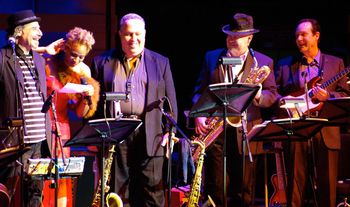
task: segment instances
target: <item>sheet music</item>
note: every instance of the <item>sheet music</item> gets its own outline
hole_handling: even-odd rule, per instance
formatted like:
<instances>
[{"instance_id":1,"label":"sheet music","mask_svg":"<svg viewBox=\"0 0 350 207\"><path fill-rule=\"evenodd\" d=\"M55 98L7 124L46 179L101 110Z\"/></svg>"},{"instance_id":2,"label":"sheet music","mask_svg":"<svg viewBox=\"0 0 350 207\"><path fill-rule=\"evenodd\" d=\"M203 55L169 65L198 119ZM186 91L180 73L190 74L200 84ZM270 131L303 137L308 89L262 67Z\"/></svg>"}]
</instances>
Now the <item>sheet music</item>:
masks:
<instances>
[{"instance_id":1,"label":"sheet music","mask_svg":"<svg viewBox=\"0 0 350 207\"><path fill-rule=\"evenodd\" d=\"M93 86L89 85L85 85L72 83L67 83L64 87L59 90L59 93L82 93L87 91Z\"/></svg>"}]
</instances>

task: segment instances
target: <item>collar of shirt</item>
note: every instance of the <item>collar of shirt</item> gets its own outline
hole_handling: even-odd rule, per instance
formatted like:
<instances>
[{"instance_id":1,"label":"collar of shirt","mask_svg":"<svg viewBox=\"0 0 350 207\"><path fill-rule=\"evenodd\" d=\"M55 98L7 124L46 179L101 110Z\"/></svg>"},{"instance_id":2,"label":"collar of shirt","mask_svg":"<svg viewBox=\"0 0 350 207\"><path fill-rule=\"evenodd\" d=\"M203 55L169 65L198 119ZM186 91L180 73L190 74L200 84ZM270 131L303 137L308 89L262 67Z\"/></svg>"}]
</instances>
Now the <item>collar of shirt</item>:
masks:
<instances>
[{"instance_id":1,"label":"collar of shirt","mask_svg":"<svg viewBox=\"0 0 350 207\"><path fill-rule=\"evenodd\" d=\"M320 50L319 50L315 57L311 60L312 59L305 56L302 57L302 64L304 65L308 65L312 67L313 66L319 66L321 55L321 54Z\"/></svg>"},{"instance_id":2,"label":"collar of shirt","mask_svg":"<svg viewBox=\"0 0 350 207\"><path fill-rule=\"evenodd\" d=\"M18 46L16 46L15 51L16 49L16 54L20 57L32 56L32 51L31 51L27 54L25 54L23 50Z\"/></svg>"}]
</instances>

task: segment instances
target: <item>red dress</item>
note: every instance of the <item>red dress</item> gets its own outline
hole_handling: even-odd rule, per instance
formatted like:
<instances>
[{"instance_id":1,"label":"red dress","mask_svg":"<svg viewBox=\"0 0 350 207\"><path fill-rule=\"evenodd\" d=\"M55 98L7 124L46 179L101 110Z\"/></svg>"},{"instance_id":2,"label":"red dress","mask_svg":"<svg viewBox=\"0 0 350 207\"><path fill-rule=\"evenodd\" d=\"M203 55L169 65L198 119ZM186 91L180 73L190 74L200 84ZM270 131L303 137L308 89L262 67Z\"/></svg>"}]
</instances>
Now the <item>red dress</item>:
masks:
<instances>
[{"instance_id":1,"label":"red dress","mask_svg":"<svg viewBox=\"0 0 350 207\"><path fill-rule=\"evenodd\" d=\"M50 115L52 126L52 133L53 131L52 138L52 156L55 157L55 143L58 143L59 140L56 140L56 133L58 133L63 146L66 141L70 139L70 130L68 110L74 109L74 105L69 103L71 103L69 94L63 93L58 92L64 86L56 77L52 76L47 76L47 91L50 95L54 89L55 90L55 94L53 98L53 104L55 105L57 121L55 122L52 110L52 107L50 110ZM63 149L65 158L70 156L70 147L64 147ZM62 157L61 152L61 148L58 144L58 157ZM58 131L55 131L56 127L56 123L58 126Z\"/></svg>"},{"instance_id":2,"label":"red dress","mask_svg":"<svg viewBox=\"0 0 350 207\"><path fill-rule=\"evenodd\" d=\"M52 107L50 109L50 115L52 126L52 141L51 139L52 147L52 157L55 157L55 143L62 143L64 158L70 158L70 147L63 147L66 142L70 139L70 111L74 112L79 118L78 113L79 107L85 107L84 99L81 94L76 94L60 93L59 91L67 82L80 84L80 78L83 77L88 81L86 82L94 87L94 95L91 97L92 103L88 111L84 116L85 119L92 116L96 110L99 97L99 86L98 82L91 78L77 73L70 69L66 69L63 71L55 71L61 68L54 62L49 59L46 69L47 94L51 94L54 89L55 93L52 100L55 108L57 120L55 122ZM59 187L58 195L58 199L63 198L67 198L67 207L72 207L72 180L68 178L69 179L60 179L58 183ZM45 183L44 190L44 198L43 207L54 205L54 189L49 188L50 181ZM58 144L57 154L60 159L62 156L62 148ZM56 140L57 134L59 135L59 139ZM56 132L56 126L58 126L58 130Z\"/></svg>"}]
</instances>

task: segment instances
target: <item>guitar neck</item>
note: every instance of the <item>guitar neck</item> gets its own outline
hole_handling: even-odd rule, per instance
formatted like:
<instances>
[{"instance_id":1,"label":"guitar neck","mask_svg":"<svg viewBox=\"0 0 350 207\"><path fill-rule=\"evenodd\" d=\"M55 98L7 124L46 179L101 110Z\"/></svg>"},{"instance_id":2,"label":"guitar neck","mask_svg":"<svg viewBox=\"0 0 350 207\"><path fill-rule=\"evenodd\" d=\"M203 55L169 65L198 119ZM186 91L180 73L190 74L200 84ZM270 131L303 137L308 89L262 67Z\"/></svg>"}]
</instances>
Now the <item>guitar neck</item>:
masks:
<instances>
[{"instance_id":1,"label":"guitar neck","mask_svg":"<svg viewBox=\"0 0 350 207\"><path fill-rule=\"evenodd\" d=\"M280 190L284 190L286 187L286 174L284 161L283 157L283 153L282 150L277 150L279 151L275 152L276 166L276 173L278 180L278 189Z\"/></svg>"},{"instance_id":2,"label":"guitar neck","mask_svg":"<svg viewBox=\"0 0 350 207\"><path fill-rule=\"evenodd\" d=\"M350 71L350 67L348 67L341 71L333 77L322 84L321 85L320 87L323 89L325 89L331 85L335 82L347 75ZM311 99L314 95L312 91L309 92L309 96Z\"/></svg>"}]
</instances>

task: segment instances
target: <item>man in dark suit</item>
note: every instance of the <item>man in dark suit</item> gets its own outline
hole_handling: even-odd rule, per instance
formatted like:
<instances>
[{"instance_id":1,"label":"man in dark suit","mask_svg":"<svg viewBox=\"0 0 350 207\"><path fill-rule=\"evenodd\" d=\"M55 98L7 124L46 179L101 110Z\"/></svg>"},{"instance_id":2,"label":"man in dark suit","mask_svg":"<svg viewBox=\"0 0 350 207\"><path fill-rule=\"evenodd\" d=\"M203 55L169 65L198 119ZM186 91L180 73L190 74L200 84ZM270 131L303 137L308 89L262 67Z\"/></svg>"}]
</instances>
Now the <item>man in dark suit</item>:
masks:
<instances>
[{"instance_id":1,"label":"man in dark suit","mask_svg":"<svg viewBox=\"0 0 350 207\"><path fill-rule=\"evenodd\" d=\"M224 26L221 30L227 35L226 40L226 48L217 49L206 53L204 63L194 92L193 103L195 104L204 91L210 84L221 83L228 83L236 78L242 83L245 83L252 69L255 69L265 65L272 69L273 67L273 60L267 56L261 53L252 50L249 46L253 38L253 34L260 30L254 29L252 17L246 14L236 13L229 24ZM251 162L246 158L245 177L243 182L242 174L242 140L241 127L237 128L232 127L228 129L227 142L227 170L232 190L231 206L240 206L243 198L245 205L251 205L253 201L255 180L255 171L256 161ZM217 206L225 206L223 192L223 153L224 133L221 133L215 141L206 150L205 165L205 181L204 186L205 194L211 196ZM267 114L264 110L271 106L276 100L277 92L273 73L271 72L263 83L259 83L260 89L256 95L252 103L247 110L248 130L255 124L261 123ZM195 129L196 133L204 135L208 133L209 127L208 118L204 117L199 117L195 119L196 128ZM233 67L225 68L218 62L220 57L234 57L241 58L243 64ZM253 154L258 154L263 152L262 143L250 142L250 149ZM244 196L241 195L242 190L242 186L244 191Z\"/></svg>"},{"instance_id":2,"label":"man in dark suit","mask_svg":"<svg viewBox=\"0 0 350 207\"><path fill-rule=\"evenodd\" d=\"M33 11L29 10L23 10L15 13L9 16L7 34L11 43L0 50L0 99L2 102L0 109L0 123L2 127L9 127L11 132L2 141L3 147L20 146L19 149L27 146L30 150L24 153L21 160L24 172L27 171L29 158L42 158L42 153L41 148L43 147L42 143L50 142L50 124L48 114L40 113L46 98L45 62L41 55L34 51L39 45L39 40L42 36L42 32L39 24L40 18L34 15ZM42 181L33 182L27 175L24 179L29 182L23 186L25 194L24 201L26 206L40 206L41 202ZM19 166L14 163L9 168L1 169L0 178L5 179L10 177L22 175ZM8 126L8 120L13 118L22 122L19 126ZM15 189L15 186L11 186L10 190Z\"/></svg>"},{"instance_id":3,"label":"man in dark suit","mask_svg":"<svg viewBox=\"0 0 350 207\"><path fill-rule=\"evenodd\" d=\"M314 175L310 159L314 156L316 171L317 178L310 179L315 187L317 185L316 194L314 201L318 201L318 206L336 206L336 189L338 162L338 154L340 147L340 131L339 127L324 127L321 131L314 136L311 141L305 142L292 142L290 146L289 163L286 168L290 167L288 178L288 206L295 207L300 207L304 205L306 186L309 180L309 175ZM304 84L315 78L322 77L321 83L332 78L344 68L343 60L337 57L322 53L318 46L320 38L320 26L316 19L302 19L297 25L295 33L296 41L299 50L298 54L281 59L276 66L275 70L275 74L279 95L286 96L294 92L305 91ZM327 87L323 88L317 85L312 88L315 98L319 101L325 101L329 98L333 98L347 96L348 88L346 81L346 76L336 81ZM309 154L313 151L314 155Z\"/></svg>"},{"instance_id":4,"label":"man in dark suit","mask_svg":"<svg viewBox=\"0 0 350 207\"><path fill-rule=\"evenodd\" d=\"M125 205L136 206L164 206L164 194L162 176L162 171L164 159L164 149L161 145L163 137L164 131L162 127L162 114L160 110L161 100L165 95L171 107L173 118L177 120L177 106L175 90L171 71L168 58L145 48L145 23L142 17L131 12L120 19L119 35L121 42L121 48L110 51L107 54L94 58L91 69L94 78L100 82L101 92L125 92L129 94L129 100L125 102L121 101L120 106L116 104L107 106L107 116L112 117L116 117L121 113L126 117L135 117L142 120L143 124L133 135L129 137L122 143L117 145L115 174L111 175L115 178L115 192L121 196ZM101 104L100 111L96 113L103 117L103 104L101 100Z\"/></svg>"}]
</instances>

